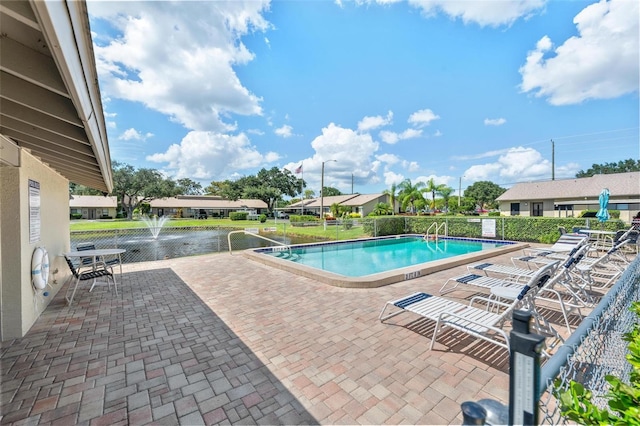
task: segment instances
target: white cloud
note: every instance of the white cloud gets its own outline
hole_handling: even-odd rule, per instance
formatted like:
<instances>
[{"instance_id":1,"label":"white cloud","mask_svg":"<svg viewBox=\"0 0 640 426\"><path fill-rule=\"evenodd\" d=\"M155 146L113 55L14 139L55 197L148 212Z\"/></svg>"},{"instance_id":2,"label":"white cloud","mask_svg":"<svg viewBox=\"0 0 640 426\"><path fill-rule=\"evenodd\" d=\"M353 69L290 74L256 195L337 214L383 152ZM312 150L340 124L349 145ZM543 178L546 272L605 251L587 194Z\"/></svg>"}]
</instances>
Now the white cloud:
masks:
<instances>
[{"instance_id":1,"label":"white cloud","mask_svg":"<svg viewBox=\"0 0 640 426\"><path fill-rule=\"evenodd\" d=\"M377 159L390 165L396 164L401 161L400 160L400 159L397 155L393 154L382 154L375 157L377 158Z\"/></svg>"},{"instance_id":2,"label":"white cloud","mask_svg":"<svg viewBox=\"0 0 640 426\"><path fill-rule=\"evenodd\" d=\"M482 153L470 155L464 155L452 156L452 160L457 161L474 160L484 158L495 157L509 152L511 148L506 149L494 150Z\"/></svg>"},{"instance_id":3,"label":"white cloud","mask_svg":"<svg viewBox=\"0 0 640 426\"><path fill-rule=\"evenodd\" d=\"M385 185L389 187L390 186L395 183L396 185L402 182L405 178L402 174L398 174L391 171L388 171L384 173L384 181Z\"/></svg>"},{"instance_id":4,"label":"white cloud","mask_svg":"<svg viewBox=\"0 0 640 426\"><path fill-rule=\"evenodd\" d=\"M474 181L487 180L499 183L509 183L545 179L551 178L551 171L552 165L550 161L546 159L537 151L531 148L517 147L511 148L501 155L495 162L472 166L463 173L466 181ZM556 166L556 177L567 177L574 176L580 167L575 163L569 163L561 166Z\"/></svg>"},{"instance_id":5,"label":"white cloud","mask_svg":"<svg viewBox=\"0 0 640 426\"><path fill-rule=\"evenodd\" d=\"M418 137L422 135L422 130L418 129L408 129L400 133L389 131L380 131L379 135L382 141L389 144L394 144L402 140L412 139Z\"/></svg>"},{"instance_id":6,"label":"white cloud","mask_svg":"<svg viewBox=\"0 0 640 426\"><path fill-rule=\"evenodd\" d=\"M431 109L424 109L415 112L411 114L408 120L409 123L415 126L420 127L428 126L431 122L435 120L440 119L440 116L436 115Z\"/></svg>"},{"instance_id":7,"label":"white cloud","mask_svg":"<svg viewBox=\"0 0 640 426\"><path fill-rule=\"evenodd\" d=\"M415 172L419 170L419 166L417 162L415 161L409 161L405 160L402 162L402 166L410 172Z\"/></svg>"},{"instance_id":8,"label":"white cloud","mask_svg":"<svg viewBox=\"0 0 640 426\"><path fill-rule=\"evenodd\" d=\"M484 124L487 126L500 126L506 123L506 119L502 118L492 119L487 118L484 120Z\"/></svg>"},{"instance_id":9,"label":"white cloud","mask_svg":"<svg viewBox=\"0 0 640 426\"><path fill-rule=\"evenodd\" d=\"M294 135L292 132L293 130L292 126L288 125L283 125L283 126L274 130L275 134L284 138L288 138Z\"/></svg>"},{"instance_id":10,"label":"white cloud","mask_svg":"<svg viewBox=\"0 0 640 426\"><path fill-rule=\"evenodd\" d=\"M435 16L439 12L443 13L454 19L460 19L466 24L475 23L481 26L492 26L494 27L513 24L517 20L521 18L526 19L534 14L542 11L546 3L546 0L514 0L492 1L467 1L441 0L408 0L410 5L421 10L422 14L427 17Z\"/></svg>"},{"instance_id":11,"label":"white cloud","mask_svg":"<svg viewBox=\"0 0 640 426\"><path fill-rule=\"evenodd\" d=\"M260 153L251 143L246 134L239 134L234 136L212 132L190 131L179 144L173 144L163 153L158 153L145 157L149 161L160 163L168 163L165 169L168 173L176 178L187 177L200 180L225 180L234 172L241 170L250 170L279 160L280 156L275 152Z\"/></svg>"},{"instance_id":12,"label":"white cloud","mask_svg":"<svg viewBox=\"0 0 640 426\"><path fill-rule=\"evenodd\" d=\"M322 162L325 161L325 186L332 186L345 191L350 191L352 174L357 179L368 184L376 182L379 178L374 170L377 161L378 168L380 161L374 157L379 148L379 144L367 133L359 133L351 129L344 128L331 123L326 127L322 129L322 134L318 136L310 143L315 152L311 158L304 158L284 165L283 167L293 171L302 161L304 165L304 178L310 189L319 190L320 186ZM337 162L329 162L329 160L337 160Z\"/></svg>"},{"instance_id":13,"label":"white cloud","mask_svg":"<svg viewBox=\"0 0 640 426\"><path fill-rule=\"evenodd\" d=\"M393 112L389 111L386 117L380 116L366 116L359 122L357 127L359 132L368 132L377 128L391 124L393 119Z\"/></svg>"},{"instance_id":14,"label":"white cloud","mask_svg":"<svg viewBox=\"0 0 640 426\"><path fill-rule=\"evenodd\" d=\"M262 115L260 99L242 85L234 69L251 61L253 56L240 41L240 37L246 34L268 29L269 25L261 15L268 7L268 1L250 1L226 2L190 2L187 8L180 2L87 2L92 19L105 18L119 33L108 41L99 40L94 47L98 72L101 78L101 90L112 97L142 103L147 107L167 115L188 129L226 131L234 130L236 124L228 121L230 114L249 115Z\"/></svg>"},{"instance_id":15,"label":"white cloud","mask_svg":"<svg viewBox=\"0 0 640 426\"><path fill-rule=\"evenodd\" d=\"M129 141L127 140L136 140L143 141L155 135L152 134L154 133L147 132L149 133L143 134L139 132L135 129L131 128L122 133L119 138L121 140Z\"/></svg>"},{"instance_id":16,"label":"white cloud","mask_svg":"<svg viewBox=\"0 0 640 426\"><path fill-rule=\"evenodd\" d=\"M537 44L535 49L528 54L526 62L520 69L522 77L521 90L546 99L553 105L564 105L575 104L591 99L609 99L638 91L640 67L639 24L640 2L632 0L602 0L583 9L574 19L579 35L571 37L552 52L553 44L548 36L544 36Z\"/></svg>"}]
</instances>

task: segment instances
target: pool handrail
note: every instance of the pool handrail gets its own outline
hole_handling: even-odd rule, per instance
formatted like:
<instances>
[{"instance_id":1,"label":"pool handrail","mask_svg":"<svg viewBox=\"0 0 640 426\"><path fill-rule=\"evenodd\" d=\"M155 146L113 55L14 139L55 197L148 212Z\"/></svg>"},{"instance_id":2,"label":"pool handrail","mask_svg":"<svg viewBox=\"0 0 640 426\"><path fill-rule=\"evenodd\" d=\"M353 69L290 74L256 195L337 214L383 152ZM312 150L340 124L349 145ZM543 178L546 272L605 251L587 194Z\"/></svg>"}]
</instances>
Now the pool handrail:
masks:
<instances>
[{"instance_id":1,"label":"pool handrail","mask_svg":"<svg viewBox=\"0 0 640 426\"><path fill-rule=\"evenodd\" d=\"M229 253L233 255L231 244L231 234L242 233L246 235L251 235L270 242L279 245L283 246L287 248L290 256L292 255L291 246L287 244L265 237L256 233L244 230L235 230L237 231L232 231L227 234Z\"/></svg>"},{"instance_id":2,"label":"pool handrail","mask_svg":"<svg viewBox=\"0 0 640 426\"><path fill-rule=\"evenodd\" d=\"M439 224L437 223L439 222L433 222L428 228L423 238L425 240L430 240L430 233L431 229L435 227L434 239L437 243L439 233L441 227L444 227L444 232L443 236L448 236L447 222L443 222Z\"/></svg>"}]
</instances>

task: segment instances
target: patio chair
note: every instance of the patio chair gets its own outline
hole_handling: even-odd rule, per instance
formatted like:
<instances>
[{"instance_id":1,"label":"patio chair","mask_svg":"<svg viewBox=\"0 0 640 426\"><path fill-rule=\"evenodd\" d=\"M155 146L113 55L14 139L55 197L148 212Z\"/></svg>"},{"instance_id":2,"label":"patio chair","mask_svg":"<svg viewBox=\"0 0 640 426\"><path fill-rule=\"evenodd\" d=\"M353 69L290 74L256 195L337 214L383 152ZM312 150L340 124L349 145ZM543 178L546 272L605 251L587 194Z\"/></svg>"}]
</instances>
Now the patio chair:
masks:
<instances>
[{"instance_id":1,"label":"patio chair","mask_svg":"<svg viewBox=\"0 0 640 426\"><path fill-rule=\"evenodd\" d=\"M524 308L532 303L531 300L540 288L550 279L557 264L551 264L540 269L520 291L514 301L506 303L482 296L474 296L468 305L463 303L422 292L417 292L396 300L386 302L379 316L381 322L405 312L410 312L435 322L430 349L431 351L438 334L443 327L450 327L474 337L497 345L505 349L510 350L508 334L502 327L505 322L510 319L514 310ZM485 307L472 306L481 301ZM387 308L398 308L387 314Z\"/></svg>"},{"instance_id":2,"label":"patio chair","mask_svg":"<svg viewBox=\"0 0 640 426\"><path fill-rule=\"evenodd\" d=\"M122 264L120 255L114 255L114 257L110 259L107 259L103 256L102 256L95 260L102 263L111 268L113 274L113 267L118 264L119 268L120 278L122 275ZM82 243L78 243L76 247L76 251L95 250L96 248L95 243L91 242L86 242ZM94 261L92 257L81 257L81 266L91 266Z\"/></svg>"},{"instance_id":3,"label":"patio chair","mask_svg":"<svg viewBox=\"0 0 640 426\"><path fill-rule=\"evenodd\" d=\"M117 297L117 285L112 272L109 271L104 263L100 266L100 262L92 263L92 269L87 271L81 272L82 265L76 268L68 256L64 256L65 259L71 271L72 275L75 279L75 285L72 283L67 291L67 295L73 284L73 291L70 298L65 296L65 298L70 306L71 305L77 290L78 284L82 281L93 280L95 286L95 279L102 277L106 277L110 290L112 280L113 282L116 295ZM93 288L92 284L91 290Z\"/></svg>"}]
</instances>

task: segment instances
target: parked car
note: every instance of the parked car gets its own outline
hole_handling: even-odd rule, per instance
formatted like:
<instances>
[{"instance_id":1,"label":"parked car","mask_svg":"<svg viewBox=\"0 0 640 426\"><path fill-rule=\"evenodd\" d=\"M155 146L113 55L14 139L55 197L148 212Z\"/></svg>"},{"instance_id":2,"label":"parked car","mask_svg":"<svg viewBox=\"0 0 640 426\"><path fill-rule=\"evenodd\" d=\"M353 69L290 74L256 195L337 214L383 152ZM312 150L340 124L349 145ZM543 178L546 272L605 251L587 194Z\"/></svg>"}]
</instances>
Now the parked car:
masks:
<instances>
[{"instance_id":1,"label":"parked car","mask_svg":"<svg viewBox=\"0 0 640 426\"><path fill-rule=\"evenodd\" d=\"M276 211L275 214L275 218L280 219L289 219L289 215L287 213L280 211Z\"/></svg>"},{"instance_id":2,"label":"parked car","mask_svg":"<svg viewBox=\"0 0 640 426\"><path fill-rule=\"evenodd\" d=\"M200 209L198 214L197 217L199 219L207 219L208 217L208 216L205 210L201 209Z\"/></svg>"}]
</instances>

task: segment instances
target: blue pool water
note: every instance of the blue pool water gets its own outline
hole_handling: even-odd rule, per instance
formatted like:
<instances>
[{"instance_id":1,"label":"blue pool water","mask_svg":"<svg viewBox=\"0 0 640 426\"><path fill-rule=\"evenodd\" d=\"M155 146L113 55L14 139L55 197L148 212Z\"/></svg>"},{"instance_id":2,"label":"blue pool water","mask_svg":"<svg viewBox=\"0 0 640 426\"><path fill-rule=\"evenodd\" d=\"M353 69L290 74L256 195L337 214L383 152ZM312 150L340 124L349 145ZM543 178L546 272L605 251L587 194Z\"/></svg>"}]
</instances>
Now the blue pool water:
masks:
<instances>
[{"instance_id":1,"label":"blue pool water","mask_svg":"<svg viewBox=\"0 0 640 426\"><path fill-rule=\"evenodd\" d=\"M300 264L339 274L350 277L359 277L420 264L428 262L499 247L510 243L478 240L466 240L440 237L437 241L426 241L420 236L410 236L368 240L364 241L351 241L292 247L292 255L287 251L261 251L266 254L290 260Z\"/></svg>"}]
</instances>

